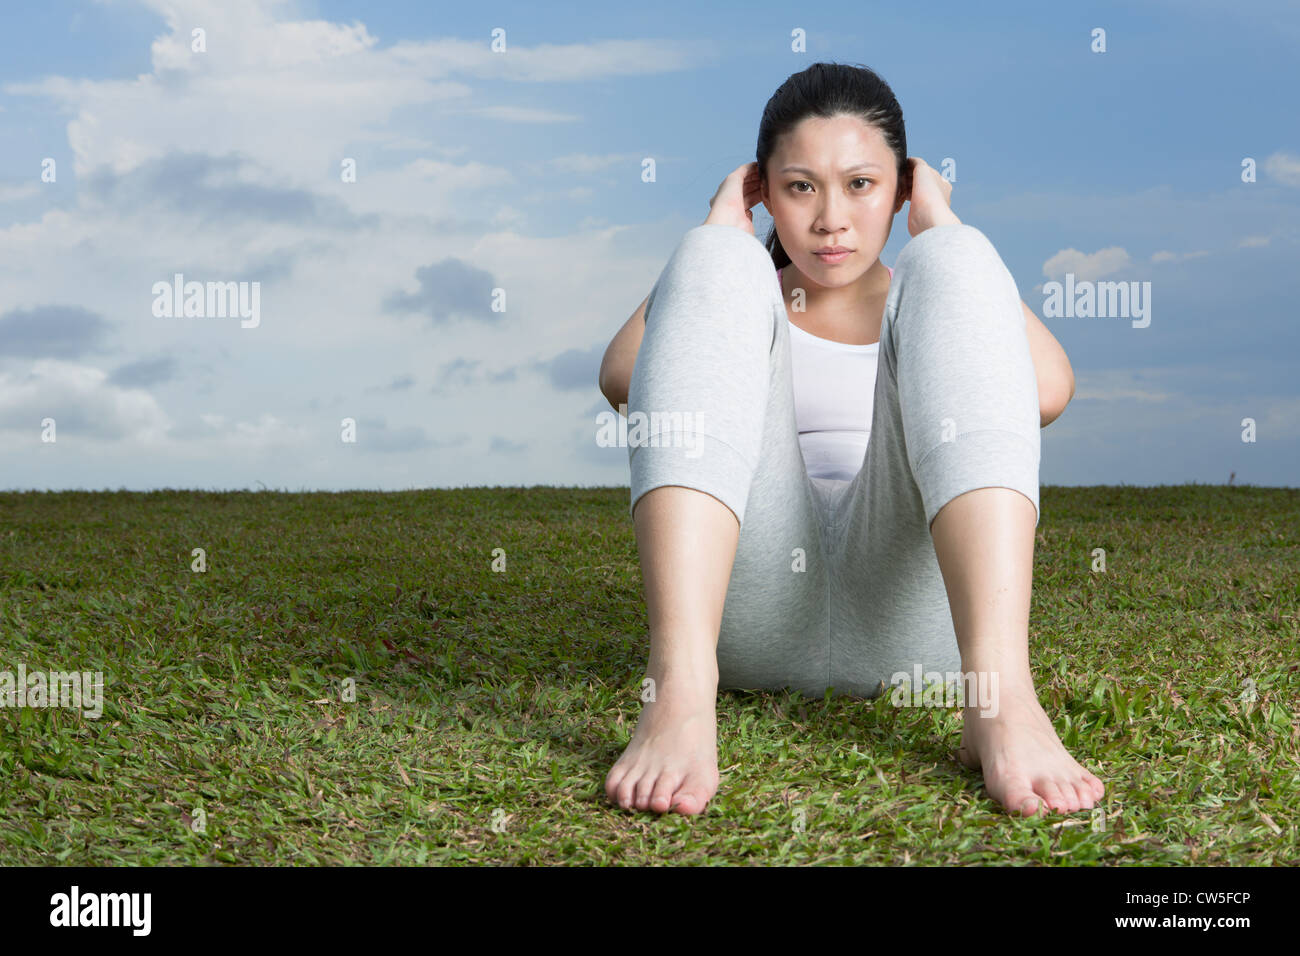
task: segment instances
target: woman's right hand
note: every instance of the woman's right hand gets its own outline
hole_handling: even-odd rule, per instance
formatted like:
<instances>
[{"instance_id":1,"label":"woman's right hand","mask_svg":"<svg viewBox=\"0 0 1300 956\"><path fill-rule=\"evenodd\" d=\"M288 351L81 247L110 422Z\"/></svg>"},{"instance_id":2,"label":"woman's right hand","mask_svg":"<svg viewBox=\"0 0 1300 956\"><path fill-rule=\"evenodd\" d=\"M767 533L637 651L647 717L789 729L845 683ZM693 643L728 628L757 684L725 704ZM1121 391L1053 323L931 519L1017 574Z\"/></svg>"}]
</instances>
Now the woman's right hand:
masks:
<instances>
[{"instance_id":1,"label":"woman's right hand","mask_svg":"<svg viewBox=\"0 0 1300 956\"><path fill-rule=\"evenodd\" d=\"M760 176L757 162L751 162L738 167L723 180L710 203L711 210L704 224L715 224L730 225L754 235L752 207L761 201Z\"/></svg>"}]
</instances>

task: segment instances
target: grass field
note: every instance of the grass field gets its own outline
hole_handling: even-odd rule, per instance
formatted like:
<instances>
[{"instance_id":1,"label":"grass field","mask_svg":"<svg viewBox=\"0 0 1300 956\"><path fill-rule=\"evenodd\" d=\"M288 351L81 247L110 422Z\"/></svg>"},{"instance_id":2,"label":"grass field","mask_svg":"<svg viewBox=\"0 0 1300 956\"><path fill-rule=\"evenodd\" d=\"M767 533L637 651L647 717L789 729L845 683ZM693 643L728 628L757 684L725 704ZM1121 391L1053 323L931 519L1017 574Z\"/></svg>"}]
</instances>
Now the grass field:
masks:
<instances>
[{"instance_id":1,"label":"grass field","mask_svg":"<svg viewBox=\"0 0 1300 956\"><path fill-rule=\"evenodd\" d=\"M96 721L71 708L0 708L0 864L608 864L819 863L1296 864L1300 796L1300 490L1193 485L1187 487L1043 487L1029 648L1040 697L1069 750L1107 783L1104 828L1089 811L1027 819L1007 816L951 755L960 739L960 713L851 699L724 691L718 702L721 790L704 815L688 818L623 812L604 803L603 778L634 730L645 657L645 614L626 489L476 489L395 493L0 493L0 669L103 671L103 715ZM1092 571L1094 548L1105 548L1106 572ZM505 549L506 571L491 570L495 548ZM192 571L195 548L205 549L206 571Z\"/></svg>"}]
</instances>

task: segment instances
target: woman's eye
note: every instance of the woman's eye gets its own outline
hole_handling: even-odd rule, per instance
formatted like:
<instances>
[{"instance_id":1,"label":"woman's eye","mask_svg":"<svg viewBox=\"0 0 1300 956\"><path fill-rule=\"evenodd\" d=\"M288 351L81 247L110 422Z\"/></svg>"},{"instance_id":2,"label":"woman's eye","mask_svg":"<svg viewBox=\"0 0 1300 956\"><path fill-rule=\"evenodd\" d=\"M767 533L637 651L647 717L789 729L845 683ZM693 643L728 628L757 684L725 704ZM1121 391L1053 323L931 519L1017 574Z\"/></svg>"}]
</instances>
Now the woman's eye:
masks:
<instances>
[{"instance_id":1,"label":"woman's eye","mask_svg":"<svg viewBox=\"0 0 1300 956\"><path fill-rule=\"evenodd\" d=\"M812 186L805 181L797 181L789 185L799 194L806 194L805 190L794 188L800 186ZM865 177L858 177L851 181L855 183L860 182L870 183L873 181Z\"/></svg>"}]
</instances>

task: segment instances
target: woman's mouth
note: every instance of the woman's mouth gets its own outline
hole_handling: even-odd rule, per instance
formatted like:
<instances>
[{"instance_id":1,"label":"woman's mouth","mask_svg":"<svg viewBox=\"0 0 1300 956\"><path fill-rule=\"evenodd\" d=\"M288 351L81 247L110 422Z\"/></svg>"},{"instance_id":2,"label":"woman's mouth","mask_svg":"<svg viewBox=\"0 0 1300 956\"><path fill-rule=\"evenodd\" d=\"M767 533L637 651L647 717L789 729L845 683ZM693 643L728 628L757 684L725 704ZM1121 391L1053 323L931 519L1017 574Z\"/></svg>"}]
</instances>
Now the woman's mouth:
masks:
<instances>
[{"instance_id":1,"label":"woman's mouth","mask_svg":"<svg viewBox=\"0 0 1300 956\"><path fill-rule=\"evenodd\" d=\"M839 252L829 252L825 253L819 252L814 253L820 260L827 264L834 264L842 261L852 254L852 249Z\"/></svg>"}]
</instances>

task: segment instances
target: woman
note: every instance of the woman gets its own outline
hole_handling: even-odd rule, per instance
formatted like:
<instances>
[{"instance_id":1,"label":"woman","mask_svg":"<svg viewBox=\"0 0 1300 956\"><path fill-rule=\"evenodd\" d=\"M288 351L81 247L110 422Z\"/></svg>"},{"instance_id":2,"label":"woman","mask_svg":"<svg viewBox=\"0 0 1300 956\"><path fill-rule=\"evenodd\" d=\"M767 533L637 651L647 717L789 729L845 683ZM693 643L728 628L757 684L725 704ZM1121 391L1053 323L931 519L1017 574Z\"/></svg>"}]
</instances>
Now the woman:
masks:
<instances>
[{"instance_id":1,"label":"woman","mask_svg":"<svg viewBox=\"0 0 1300 956\"><path fill-rule=\"evenodd\" d=\"M1063 351L1020 298L1013 279L988 239L949 209L950 184L918 158L908 158L901 108L888 84L867 68L821 62L787 79L763 110L755 161L723 180L705 223L686 232L645 302L611 344L601 368L601 389L614 406L670 424L629 445L632 515L645 585L650 639L647 698L632 741L606 778L606 797L624 808L699 814L718 789L715 706L718 689L790 689L819 697L826 689L870 698L919 671L996 689L993 705L964 698L961 761L982 771L989 794L1014 813L1091 809L1105 789L1067 753L1037 700L1028 661L1028 617L1038 503L1039 428L1058 416L1073 394L1073 376ZM891 273L877 259L905 200L911 236ZM751 207L761 200L775 222L764 246L753 234Z\"/></svg>"}]
</instances>

